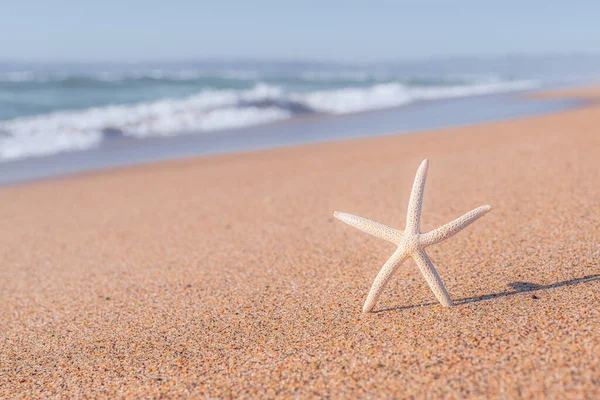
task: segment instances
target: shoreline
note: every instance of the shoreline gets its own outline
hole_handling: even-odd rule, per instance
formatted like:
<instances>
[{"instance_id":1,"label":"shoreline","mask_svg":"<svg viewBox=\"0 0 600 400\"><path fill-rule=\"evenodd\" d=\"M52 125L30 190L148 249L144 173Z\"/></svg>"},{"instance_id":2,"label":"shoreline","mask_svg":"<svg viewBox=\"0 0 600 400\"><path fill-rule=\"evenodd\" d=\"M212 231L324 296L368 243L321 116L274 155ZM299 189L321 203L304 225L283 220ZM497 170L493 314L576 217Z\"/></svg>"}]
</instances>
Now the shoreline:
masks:
<instances>
[{"instance_id":1,"label":"shoreline","mask_svg":"<svg viewBox=\"0 0 600 400\"><path fill-rule=\"evenodd\" d=\"M0 163L0 186L31 182L93 171L172 159L240 152L366 137L390 135L504 120L550 113L582 106L586 100L556 98L536 99L527 91L482 95L459 98L417 102L401 107L341 115L309 116L238 129L202 133L140 139L128 138L106 138L99 147L83 151L66 152L48 156L28 158Z\"/></svg>"},{"instance_id":2,"label":"shoreline","mask_svg":"<svg viewBox=\"0 0 600 400\"><path fill-rule=\"evenodd\" d=\"M544 95L587 96L586 106L531 117L425 131L155 162L0 188L0 338L0 397L197 397L220 398L261 397L330 397L593 398L600 396L600 120L600 87L552 92ZM480 205L491 204L492 211L458 235L427 251L457 306L441 308L413 262L403 264L383 293L373 314L360 312L373 278L395 249L389 244L353 229L332 218L333 211L347 212L402 229L415 170L424 157L430 160L422 217L422 231L433 229Z\"/></svg>"}]
</instances>

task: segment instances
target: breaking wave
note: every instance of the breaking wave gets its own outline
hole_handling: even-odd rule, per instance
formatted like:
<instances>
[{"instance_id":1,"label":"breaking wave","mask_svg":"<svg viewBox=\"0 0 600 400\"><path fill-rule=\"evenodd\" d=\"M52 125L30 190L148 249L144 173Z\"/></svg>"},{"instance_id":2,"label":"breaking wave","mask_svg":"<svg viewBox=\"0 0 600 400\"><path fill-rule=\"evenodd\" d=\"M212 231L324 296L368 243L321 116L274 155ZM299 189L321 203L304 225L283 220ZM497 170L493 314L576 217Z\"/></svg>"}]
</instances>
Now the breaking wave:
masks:
<instances>
[{"instance_id":1,"label":"breaking wave","mask_svg":"<svg viewBox=\"0 0 600 400\"><path fill-rule=\"evenodd\" d=\"M0 121L0 161L87 149L97 146L107 137L116 135L138 138L196 133L243 127L288 119L305 114L330 114L339 115L400 106L418 101L461 97L530 89L538 86L537 81L523 80L440 86L412 86L396 82L378 83L361 87L347 87L336 89L293 91L282 86L261 82L248 89L204 89L195 94L182 98L169 98L131 104L110 105L86 108L79 110L63 110L31 116L26 116ZM12 81L35 79L32 74L10 75Z\"/></svg>"}]
</instances>

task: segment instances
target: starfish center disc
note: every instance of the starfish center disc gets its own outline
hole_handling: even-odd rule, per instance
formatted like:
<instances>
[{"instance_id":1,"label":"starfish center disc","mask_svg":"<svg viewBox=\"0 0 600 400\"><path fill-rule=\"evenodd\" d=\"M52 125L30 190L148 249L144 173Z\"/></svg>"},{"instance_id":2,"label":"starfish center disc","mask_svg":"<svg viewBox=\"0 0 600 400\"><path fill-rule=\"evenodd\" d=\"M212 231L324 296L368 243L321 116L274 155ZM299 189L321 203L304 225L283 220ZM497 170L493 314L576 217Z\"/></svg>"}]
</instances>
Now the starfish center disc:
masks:
<instances>
[{"instance_id":1,"label":"starfish center disc","mask_svg":"<svg viewBox=\"0 0 600 400\"><path fill-rule=\"evenodd\" d=\"M404 247L404 248L407 252L411 253L419 249L420 245L419 240L417 235L411 236L413 235L405 237L400 246Z\"/></svg>"}]
</instances>

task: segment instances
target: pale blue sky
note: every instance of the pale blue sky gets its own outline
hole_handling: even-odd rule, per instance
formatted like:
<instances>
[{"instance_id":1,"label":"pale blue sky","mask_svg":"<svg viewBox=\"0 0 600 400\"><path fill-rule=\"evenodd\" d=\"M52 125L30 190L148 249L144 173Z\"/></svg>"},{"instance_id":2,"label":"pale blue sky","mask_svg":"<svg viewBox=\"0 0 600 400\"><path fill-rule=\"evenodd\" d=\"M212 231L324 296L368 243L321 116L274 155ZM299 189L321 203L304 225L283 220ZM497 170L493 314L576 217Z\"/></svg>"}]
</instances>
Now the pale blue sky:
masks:
<instances>
[{"instance_id":1,"label":"pale blue sky","mask_svg":"<svg viewBox=\"0 0 600 400\"><path fill-rule=\"evenodd\" d=\"M339 60L348 61L378 61L460 54L491 55L512 52L530 53L561 52L600 52L600 0L555 1L551 0L457 1L400 1L311 0L297 1L273 0L169 0L0 0L0 58L24 61L119 61L174 60L223 57Z\"/></svg>"}]
</instances>

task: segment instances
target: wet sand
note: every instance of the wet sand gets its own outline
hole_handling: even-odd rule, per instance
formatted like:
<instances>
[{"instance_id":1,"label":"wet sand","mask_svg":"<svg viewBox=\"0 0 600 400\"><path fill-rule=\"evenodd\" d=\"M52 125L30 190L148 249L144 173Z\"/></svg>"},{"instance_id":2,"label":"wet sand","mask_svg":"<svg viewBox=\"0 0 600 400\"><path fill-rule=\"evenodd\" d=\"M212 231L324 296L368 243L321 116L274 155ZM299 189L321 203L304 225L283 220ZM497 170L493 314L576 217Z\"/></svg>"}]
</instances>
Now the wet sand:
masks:
<instances>
[{"instance_id":1,"label":"wet sand","mask_svg":"<svg viewBox=\"0 0 600 400\"><path fill-rule=\"evenodd\" d=\"M0 397L223 397L329 397L590 398L600 397L600 122L599 87L550 94L593 99L588 106L549 115L416 133L161 162L0 188ZM458 235L427 250L457 305L448 309L439 305L412 261L407 261L386 289L373 313L363 315L361 308L374 277L395 247L333 219L333 210L353 213L402 229L412 181L421 159L431 160L423 210L422 230L430 230L480 205L491 204L493 211Z\"/></svg>"}]
</instances>

